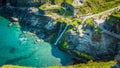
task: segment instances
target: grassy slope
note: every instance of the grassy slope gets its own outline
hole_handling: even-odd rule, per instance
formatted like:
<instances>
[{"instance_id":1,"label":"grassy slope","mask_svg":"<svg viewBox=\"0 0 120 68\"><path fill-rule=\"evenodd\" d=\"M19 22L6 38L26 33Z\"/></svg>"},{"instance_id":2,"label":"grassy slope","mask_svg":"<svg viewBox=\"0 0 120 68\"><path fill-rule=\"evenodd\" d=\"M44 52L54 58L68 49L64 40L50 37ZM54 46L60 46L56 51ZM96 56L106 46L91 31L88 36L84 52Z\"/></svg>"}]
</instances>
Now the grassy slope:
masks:
<instances>
[{"instance_id":1,"label":"grassy slope","mask_svg":"<svg viewBox=\"0 0 120 68\"><path fill-rule=\"evenodd\" d=\"M115 11L111 14L113 15L110 15L107 19L108 22L111 22L120 23L120 9L119 11Z\"/></svg>"},{"instance_id":2,"label":"grassy slope","mask_svg":"<svg viewBox=\"0 0 120 68\"><path fill-rule=\"evenodd\" d=\"M117 6L120 6L120 0L88 0L84 3L83 4L82 6L72 6L81 10L76 14L78 15L89 14L93 13L91 14L95 14L109 9L113 8ZM57 10L61 8L62 7L56 8L45 8L43 7L47 4L52 5L56 5L61 6L61 4L65 1L63 0L51 0L47 1L45 1L47 2L40 7L42 10ZM72 5L73 0L66 0L67 3ZM53 1L54 3L55 4L52 3ZM50 3L49 1L51 1Z\"/></svg>"},{"instance_id":3,"label":"grassy slope","mask_svg":"<svg viewBox=\"0 0 120 68\"><path fill-rule=\"evenodd\" d=\"M54 0L55 4L60 5L65 1L63 0ZM66 1L68 4L72 4L73 0L66 0Z\"/></svg>"},{"instance_id":4,"label":"grassy slope","mask_svg":"<svg viewBox=\"0 0 120 68\"><path fill-rule=\"evenodd\" d=\"M115 62L111 61L107 62L90 62L86 64L79 64L75 65L61 66L56 66L46 67L49 68L110 68L113 64L114 66ZM14 65L16 66L12 65L4 65L0 68L37 68L35 67L28 67L22 66L18 66ZM43 68L44 68L44 67L43 66Z\"/></svg>"},{"instance_id":5,"label":"grassy slope","mask_svg":"<svg viewBox=\"0 0 120 68\"><path fill-rule=\"evenodd\" d=\"M27 67L23 66L11 65L4 65L1 67L0 68L33 68L31 67Z\"/></svg>"},{"instance_id":6,"label":"grassy slope","mask_svg":"<svg viewBox=\"0 0 120 68\"><path fill-rule=\"evenodd\" d=\"M91 62L90 64L90 62L86 64L80 64L68 66L58 66L48 67L51 68L110 68L113 64L114 66L115 62L111 61L107 62Z\"/></svg>"},{"instance_id":7,"label":"grassy slope","mask_svg":"<svg viewBox=\"0 0 120 68\"><path fill-rule=\"evenodd\" d=\"M92 14L97 13L104 11L115 7L119 5L120 5L120 0L87 0L86 4L85 2L83 6L77 7L75 7L80 9L80 12L77 14L83 14L94 13ZM80 64L71 66L67 66L64 68L72 68L70 67L75 68L109 68L114 64L116 63L112 62L98 62L100 63L95 62L94 63L84 64ZM58 1L60 0L55 0L55 4L59 5L64 1L62 0ZM65 41L63 47L64 48L65 46L65 49L69 47L66 46L68 45ZM52 68L62 68L62 66L55 66L53 67L49 67ZM72 0L69 2L70 1L66 1L70 4ZM116 15L119 17L119 14ZM90 23L89 25L91 25ZM115 17L115 14L114 15Z\"/></svg>"},{"instance_id":8,"label":"grassy slope","mask_svg":"<svg viewBox=\"0 0 120 68\"><path fill-rule=\"evenodd\" d=\"M77 7L75 7L80 9L80 13L79 11L78 14L84 14L93 13L93 14L101 12L115 7L119 5L120 5L120 0L86 0L88 1L84 3L83 6Z\"/></svg>"}]
</instances>

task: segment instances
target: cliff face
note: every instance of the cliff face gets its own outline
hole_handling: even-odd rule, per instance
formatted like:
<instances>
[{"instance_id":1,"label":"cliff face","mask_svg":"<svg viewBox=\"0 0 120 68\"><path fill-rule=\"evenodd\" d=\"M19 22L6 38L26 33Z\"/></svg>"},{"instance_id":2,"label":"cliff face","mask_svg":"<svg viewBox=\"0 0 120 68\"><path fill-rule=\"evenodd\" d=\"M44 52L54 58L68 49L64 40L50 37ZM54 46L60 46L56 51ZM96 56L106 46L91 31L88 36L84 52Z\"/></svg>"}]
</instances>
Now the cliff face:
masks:
<instances>
[{"instance_id":1,"label":"cliff face","mask_svg":"<svg viewBox=\"0 0 120 68\"><path fill-rule=\"evenodd\" d=\"M95 27L90 28L92 27L88 26L87 26L84 32L83 28L82 30L81 28L79 32L75 32L77 31L73 29L70 31L69 32L67 36L68 38L67 40L69 49L68 47L68 51L69 50L73 52L77 50L77 54L81 54L81 52L85 53L93 57L94 57L95 60L108 60L113 59L113 57L117 54L119 54L120 50L120 39L116 38L118 37L114 37L115 35L115 34L119 35L120 38L119 32L120 26L119 22L116 21L119 20L119 18L116 18L114 19L115 21L113 21L113 17L111 19L111 15L108 22L105 18L105 21L103 22L101 22L102 28L101 26L102 30L101 30L96 33L95 31L97 30L93 28ZM107 33L102 32L105 30L108 30L105 32L109 31L114 34L114 36L111 35ZM98 18L99 22L101 21ZM81 33L82 35L82 36L80 35ZM111 21L112 19L112 23Z\"/></svg>"},{"instance_id":2,"label":"cliff face","mask_svg":"<svg viewBox=\"0 0 120 68\"><path fill-rule=\"evenodd\" d=\"M47 2L49 1L43 0L0 0L1 5L6 5L8 2L9 4L8 6L7 4L7 9L13 16L13 18L17 18L20 23L20 24L23 28L25 26L29 27L28 31L35 33L39 38L46 39L51 37L49 36L54 36L53 34L57 31L56 29L58 28L56 22L54 22L52 21L54 20L49 17L45 16L41 16L40 11L36 8L31 8L31 6L38 6L46 1ZM113 56L120 51L120 41L110 36L103 33L100 35L94 32L90 29L87 29L84 33L84 31L82 28L81 31L83 36L81 37L77 31L77 30L72 29L67 35L68 37L67 41L69 45L68 48L69 51L73 51L70 53L73 53L76 49L79 52L83 52L92 56L96 59L99 60L103 59L107 59L111 58L111 54ZM79 10L74 8L74 6L68 3L63 4L63 6L67 8L73 10L74 14L72 15L75 15ZM75 5L77 2L78 4L76 5L80 5L80 3L87 1L85 0L74 0ZM120 24L117 24L115 28L116 29L119 34L120 32ZM26 6L21 8L20 7L17 6ZM53 1L57 1L59 0L55 0ZM23 29L21 30L25 30L27 29ZM64 2L62 0L60 1ZM48 0L50 1L52 0Z\"/></svg>"},{"instance_id":3,"label":"cliff face","mask_svg":"<svg viewBox=\"0 0 120 68\"><path fill-rule=\"evenodd\" d=\"M0 6L4 6L6 4L7 0L0 0Z\"/></svg>"},{"instance_id":4,"label":"cliff face","mask_svg":"<svg viewBox=\"0 0 120 68\"><path fill-rule=\"evenodd\" d=\"M120 36L120 24L117 24L116 27L117 32Z\"/></svg>"},{"instance_id":5,"label":"cliff face","mask_svg":"<svg viewBox=\"0 0 120 68\"><path fill-rule=\"evenodd\" d=\"M69 44L69 49L73 51L76 50L80 52L83 52L87 54L92 56L92 58L93 56L95 60L107 60L111 59L111 54L113 58L113 56L117 53L118 53L119 49L116 49L118 45L118 42L120 42L116 39L108 35L103 33L101 36L101 37L100 39L97 35L96 38L99 39L99 40L94 39L93 41L90 35L91 34L84 34L83 38L82 36L81 38L77 33L72 30L71 30L68 36L68 38L67 42L71 44ZM90 32L92 32L91 30Z\"/></svg>"},{"instance_id":6,"label":"cliff face","mask_svg":"<svg viewBox=\"0 0 120 68\"><path fill-rule=\"evenodd\" d=\"M34 33L41 39L47 40L50 36L53 36L51 35L57 31L55 31L56 27L56 24L57 26L56 22L53 22L55 21L51 18L47 16L44 16L44 12L40 11L38 8L32 7L18 7L10 5L7 5L5 9L7 11L5 12L12 15L11 19L12 17L12 22L15 23L15 22L19 22L20 26L21 26L21 30L24 31L28 31Z\"/></svg>"},{"instance_id":7,"label":"cliff face","mask_svg":"<svg viewBox=\"0 0 120 68\"><path fill-rule=\"evenodd\" d=\"M37 6L41 5L44 1L45 0L1 0L0 3L2 5L7 5L5 4L9 3L13 6Z\"/></svg>"},{"instance_id":8,"label":"cliff face","mask_svg":"<svg viewBox=\"0 0 120 68\"><path fill-rule=\"evenodd\" d=\"M74 3L75 5L79 5L81 3L85 2L86 0L66 0L66 1L63 0L0 0L0 4L5 5L6 3L10 3L11 5L14 5L14 6L35 6L35 5L41 5L42 3L51 3L51 4L56 4L56 5L59 5L59 3L61 4L61 3L63 3L63 2L71 3L71 4ZM58 3L58 2L60 2Z\"/></svg>"}]
</instances>

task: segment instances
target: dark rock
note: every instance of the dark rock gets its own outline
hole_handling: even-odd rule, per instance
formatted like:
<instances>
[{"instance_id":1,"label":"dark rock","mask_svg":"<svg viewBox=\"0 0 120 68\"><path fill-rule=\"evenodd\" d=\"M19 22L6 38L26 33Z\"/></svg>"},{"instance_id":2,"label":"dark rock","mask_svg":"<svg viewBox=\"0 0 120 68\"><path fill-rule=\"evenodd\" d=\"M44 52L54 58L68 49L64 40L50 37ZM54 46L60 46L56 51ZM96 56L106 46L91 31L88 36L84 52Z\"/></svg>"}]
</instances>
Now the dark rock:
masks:
<instances>
[{"instance_id":1,"label":"dark rock","mask_svg":"<svg viewBox=\"0 0 120 68\"><path fill-rule=\"evenodd\" d=\"M115 61L118 62L113 66L110 68L120 68L120 54L119 54L115 57Z\"/></svg>"}]
</instances>

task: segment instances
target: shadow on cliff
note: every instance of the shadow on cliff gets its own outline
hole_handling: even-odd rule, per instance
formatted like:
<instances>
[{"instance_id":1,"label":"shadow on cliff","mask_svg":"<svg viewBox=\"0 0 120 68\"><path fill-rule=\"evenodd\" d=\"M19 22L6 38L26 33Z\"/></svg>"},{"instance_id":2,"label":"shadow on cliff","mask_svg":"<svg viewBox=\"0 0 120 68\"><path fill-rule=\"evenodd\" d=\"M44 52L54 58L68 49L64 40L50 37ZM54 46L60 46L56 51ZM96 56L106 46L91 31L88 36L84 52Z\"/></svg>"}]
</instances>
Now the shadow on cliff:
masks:
<instances>
[{"instance_id":1,"label":"shadow on cliff","mask_svg":"<svg viewBox=\"0 0 120 68\"><path fill-rule=\"evenodd\" d=\"M60 62L62 65L66 65L69 64L70 60L71 60L70 55L67 54L59 50L58 47L53 45L53 44L47 41L52 41L52 42L55 42L54 38L57 38L55 37L53 38L53 39L48 39L49 36L51 38L50 36L53 36L53 34L58 34L56 33L57 30L52 30L52 31L49 31L44 28L45 25L45 22L43 22L44 24L41 24L42 27L40 28L39 29L42 29L41 32L45 34L45 38L42 37L41 36L44 36L41 33L40 34L39 33L35 33L37 37L39 37L40 39L42 38L45 39L44 41L50 43L51 46L51 52L53 56L60 59ZM21 24L21 31L27 31L27 32L31 32L34 33L34 31L35 29L32 29L32 31L28 29L28 28L31 28L31 27L28 26L27 28L25 25ZM45 16L41 16L41 19L46 21L46 17ZM47 24L49 21L46 22ZM48 40L45 39L46 37ZM49 17L47 17L48 19ZM32 28L34 28L33 26ZM36 29L38 29L36 28ZM40 17L39 17L40 18ZM50 20L50 19L49 19ZM49 57L49 56L48 56Z\"/></svg>"},{"instance_id":2,"label":"shadow on cliff","mask_svg":"<svg viewBox=\"0 0 120 68\"><path fill-rule=\"evenodd\" d=\"M39 37L41 40L41 36L40 38L41 34L34 32L37 31L39 28L41 31L41 33L45 33L46 35L51 35L54 33L55 35L57 30L53 31L50 32L50 34L49 33L49 31L45 30L44 26L49 22L51 18L46 16L38 15L37 17L41 19L40 23L41 22L44 24L38 24L41 26L34 27L36 26L31 26L29 22L30 21L27 22L23 20L27 20L27 19L30 20L31 20L32 14L27 14L27 11L24 12L15 10L16 11L15 14L16 16L14 17L20 18L18 17L23 18L19 20L20 28L21 26L21 31L32 32L30 33L35 33L37 37ZM71 60L70 55L67 54L59 50L58 47L51 44L51 52L54 57L59 58L62 65L67 65ZM8 19L12 22L15 22L10 18L13 17L14 14L12 14L7 11L5 10L7 9L3 9L0 13L0 17L1 16L7 19ZM20 60L22 58L24 57L20 57L20 59L18 57L18 59L12 60L10 60L10 62L6 62L6 63L10 63L12 61L13 62L17 61L19 59ZM47 38L49 36L45 37ZM27 58L26 56L25 58Z\"/></svg>"},{"instance_id":3,"label":"shadow on cliff","mask_svg":"<svg viewBox=\"0 0 120 68\"><path fill-rule=\"evenodd\" d=\"M98 25L98 23L94 24L96 25L99 26L100 31L102 33L101 38L102 43L104 43L102 46L106 47L107 53L104 53L97 56L101 59L100 60L106 61L113 60L116 55L118 54L119 48L119 43L120 39L118 39L115 35L117 34L118 36L120 32L119 28L120 30L120 18L118 17L116 17L112 15L108 16L110 17L105 17L102 19L106 18L106 20L102 23L101 23ZM99 31L99 30L97 31L98 33ZM108 42L110 43L105 43ZM103 38L105 39L102 39Z\"/></svg>"},{"instance_id":4,"label":"shadow on cliff","mask_svg":"<svg viewBox=\"0 0 120 68\"><path fill-rule=\"evenodd\" d=\"M25 31L35 33L37 37L41 38L39 39L44 39L44 41L50 43L49 41L53 40L55 43L54 38L56 38L56 37L55 35L53 39L50 39L53 37L50 37L54 35L52 34L57 34L58 30L58 27L59 25L56 26L55 29L51 30L47 30L45 27L46 23L47 25L49 21L50 23L51 18L47 16L38 15L39 20L40 18L39 23L42 23L38 25L40 26L32 26L29 24L30 23L24 24L24 20L20 22L21 30L21 31ZM59 50L57 46L54 46L51 42L51 52L54 57L59 58L62 65L66 65L69 64L70 60L71 60L70 55L67 54ZM32 14L31 16L27 15L29 16L27 17L32 17ZM40 32L36 32L39 31L40 30ZM31 18L27 18L29 19Z\"/></svg>"},{"instance_id":5,"label":"shadow on cliff","mask_svg":"<svg viewBox=\"0 0 120 68\"><path fill-rule=\"evenodd\" d=\"M51 48L52 54L52 55L56 57L57 58L59 58L62 65L64 66L65 65L69 65L71 62L72 57L68 54L60 50L59 49L57 45L56 46L52 45L52 50Z\"/></svg>"},{"instance_id":6,"label":"shadow on cliff","mask_svg":"<svg viewBox=\"0 0 120 68\"><path fill-rule=\"evenodd\" d=\"M117 16L110 15L109 17L105 22L103 28L112 32L117 33L115 34L120 34L120 17L115 17ZM101 23L101 25L102 25L102 24Z\"/></svg>"}]
</instances>

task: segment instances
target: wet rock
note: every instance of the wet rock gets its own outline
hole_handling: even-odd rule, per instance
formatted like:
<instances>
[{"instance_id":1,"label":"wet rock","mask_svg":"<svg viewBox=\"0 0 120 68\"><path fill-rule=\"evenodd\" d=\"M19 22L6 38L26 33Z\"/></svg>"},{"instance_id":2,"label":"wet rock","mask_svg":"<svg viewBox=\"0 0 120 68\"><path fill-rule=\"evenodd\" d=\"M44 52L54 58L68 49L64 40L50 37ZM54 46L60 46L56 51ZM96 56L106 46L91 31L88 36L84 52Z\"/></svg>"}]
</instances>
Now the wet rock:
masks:
<instances>
[{"instance_id":1,"label":"wet rock","mask_svg":"<svg viewBox=\"0 0 120 68\"><path fill-rule=\"evenodd\" d=\"M43 39L44 37L45 39L45 34L42 33L38 35L38 37Z\"/></svg>"},{"instance_id":2,"label":"wet rock","mask_svg":"<svg viewBox=\"0 0 120 68\"><path fill-rule=\"evenodd\" d=\"M13 23L9 23L8 26L9 27L13 25Z\"/></svg>"},{"instance_id":3,"label":"wet rock","mask_svg":"<svg viewBox=\"0 0 120 68\"><path fill-rule=\"evenodd\" d=\"M14 17L11 17L13 21L18 22L19 19Z\"/></svg>"}]
</instances>

